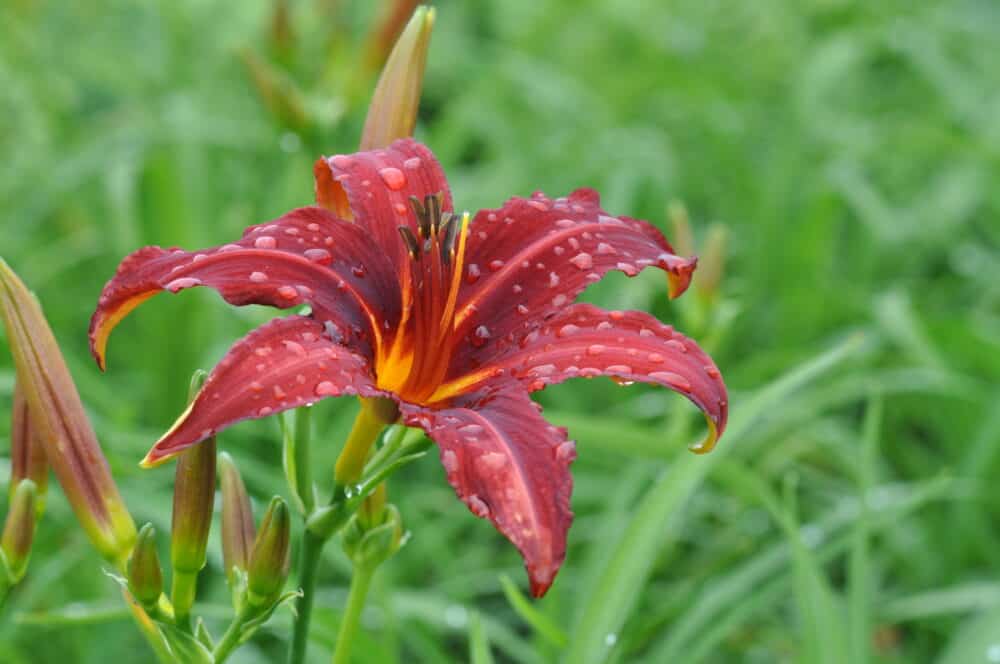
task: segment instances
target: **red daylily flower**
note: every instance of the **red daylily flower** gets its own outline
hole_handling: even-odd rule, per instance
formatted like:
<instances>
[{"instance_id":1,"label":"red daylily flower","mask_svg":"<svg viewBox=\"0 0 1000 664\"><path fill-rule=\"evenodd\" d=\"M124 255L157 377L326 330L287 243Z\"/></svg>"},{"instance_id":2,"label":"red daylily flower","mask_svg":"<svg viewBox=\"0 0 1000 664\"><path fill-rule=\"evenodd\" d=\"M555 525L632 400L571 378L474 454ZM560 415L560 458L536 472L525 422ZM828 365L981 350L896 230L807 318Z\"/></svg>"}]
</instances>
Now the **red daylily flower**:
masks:
<instances>
[{"instance_id":1,"label":"red daylily flower","mask_svg":"<svg viewBox=\"0 0 1000 664\"><path fill-rule=\"evenodd\" d=\"M645 221L607 215L593 190L581 189L555 201L537 193L530 198L512 198L502 207L456 218L448 184L435 157L425 146L406 138L385 149L321 159L315 167L318 206L296 209L269 223L248 228L240 241L195 253L149 246L127 257L105 287L90 326L91 349L102 368L109 331L134 307L160 290L175 292L194 286L214 287L231 305L264 304L286 309L308 304L312 313L275 319L237 342L214 370L189 408L151 450L144 463L153 465L239 421L313 403L323 397L347 394L395 399L403 423L422 428L437 443L449 483L474 514L489 519L522 552L536 597L546 592L563 560L570 521L571 464L576 450L565 429L547 424L529 393L574 377L610 376L619 381L657 383L685 395L706 414L710 435L695 451L708 451L726 427L727 391L714 363L695 343L646 313L609 311L572 301L585 287L613 269L631 276L650 265L666 270L673 298L685 291L697 261L676 256L661 233Z\"/></svg>"}]
</instances>

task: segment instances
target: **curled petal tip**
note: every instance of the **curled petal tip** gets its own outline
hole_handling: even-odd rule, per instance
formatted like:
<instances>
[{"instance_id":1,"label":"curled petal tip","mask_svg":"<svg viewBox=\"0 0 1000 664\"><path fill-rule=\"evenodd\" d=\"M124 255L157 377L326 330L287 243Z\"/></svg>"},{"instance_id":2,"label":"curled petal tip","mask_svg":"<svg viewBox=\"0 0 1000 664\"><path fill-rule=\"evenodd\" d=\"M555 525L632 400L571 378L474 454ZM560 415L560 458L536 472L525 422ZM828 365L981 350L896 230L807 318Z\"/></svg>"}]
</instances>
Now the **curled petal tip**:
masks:
<instances>
[{"instance_id":1,"label":"curled petal tip","mask_svg":"<svg viewBox=\"0 0 1000 664\"><path fill-rule=\"evenodd\" d=\"M706 422L709 430L707 436L700 441L690 445L689 449L696 454L706 454L712 451L716 446L719 436L718 428L715 422L709 415L705 415Z\"/></svg>"},{"instance_id":2,"label":"curled petal tip","mask_svg":"<svg viewBox=\"0 0 1000 664\"><path fill-rule=\"evenodd\" d=\"M692 274L697 266L698 259L695 255L684 262L684 263L673 268L667 273L668 287L668 295L670 299L675 299L683 294L690 285Z\"/></svg>"}]
</instances>

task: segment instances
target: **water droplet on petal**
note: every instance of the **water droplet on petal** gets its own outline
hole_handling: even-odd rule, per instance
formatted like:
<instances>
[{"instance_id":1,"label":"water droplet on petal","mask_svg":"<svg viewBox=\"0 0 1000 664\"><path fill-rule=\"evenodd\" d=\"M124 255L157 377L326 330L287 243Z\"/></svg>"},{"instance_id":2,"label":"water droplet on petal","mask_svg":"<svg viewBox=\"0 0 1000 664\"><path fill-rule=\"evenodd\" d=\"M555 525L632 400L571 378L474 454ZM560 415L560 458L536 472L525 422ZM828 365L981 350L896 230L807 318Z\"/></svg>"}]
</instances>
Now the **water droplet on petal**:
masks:
<instances>
[{"instance_id":1,"label":"water droplet on petal","mask_svg":"<svg viewBox=\"0 0 1000 664\"><path fill-rule=\"evenodd\" d=\"M664 382L681 391L690 392L692 388L691 384L681 375L671 372L653 372L648 375L651 379Z\"/></svg>"},{"instance_id":2,"label":"water droplet on petal","mask_svg":"<svg viewBox=\"0 0 1000 664\"><path fill-rule=\"evenodd\" d=\"M451 450L446 450L442 452L441 457L442 464L448 474L453 473L458 470L458 461L455 452Z\"/></svg>"},{"instance_id":3,"label":"water droplet on petal","mask_svg":"<svg viewBox=\"0 0 1000 664\"><path fill-rule=\"evenodd\" d=\"M556 449L556 458L561 461L566 462L574 460L577 455L575 442L571 440L567 440L558 445Z\"/></svg>"},{"instance_id":4,"label":"water droplet on petal","mask_svg":"<svg viewBox=\"0 0 1000 664\"><path fill-rule=\"evenodd\" d=\"M171 281L165 285L165 289L173 293L175 293L182 289L201 285L201 280L196 278L188 277L182 277Z\"/></svg>"},{"instance_id":5,"label":"water droplet on petal","mask_svg":"<svg viewBox=\"0 0 1000 664\"><path fill-rule=\"evenodd\" d=\"M571 263L581 270L587 270L593 267L593 263L592 256L587 253L581 253L570 259Z\"/></svg>"},{"instance_id":6,"label":"water droplet on petal","mask_svg":"<svg viewBox=\"0 0 1000 664\"><path fill-rule=\"evenodd\" d=\"M264 417L272 414L273 410L272 408L266 406L259 409L257 413L257 417Z\"/></svg>"},{"instance_id":7,"label":"water droplet on petal","mask_svg":"<svg viewBox=\"0 0 1000 664\"><path fill-rule=\"evenodd\" d=\"M352 272L355 276L359 278L363 278L366 274L366 269L363 265L360 265L352 267Z\"/></svg>"},{"instance_id":8,"label":"water droplet on petal","mask_svg":"<svg viewBox=\"0 0 1000 664\"><path fill-rule=\"evenodd\" d=\"M311 248L304 251L304 256L311 261L323 264L328 264L332 259L330 252L325 249L319 248Z\"/></svg>"},{"instance_id":9,"label":"water droplet on petal","mask_svg":"<svg viewBox=\"0 0 1000 664\"><path fill-rule=\"evenodd\" d=\"M299 357L305 357L307 353L304 347L300 344L294 341L288 340L284 340L282 343L284 344L285 348L294 354Z\"/></svg>"},{"instance_id":10,"label":"water droplet on petal","mask_svg":"<svg viewBox=\"0 0 1000 664\"><path fill-rule=\"evenodd\" d=\"M483 325L479 325L475 330L473 334L472 344L476 347L482 347L491 336L488 328Z\"/></svg>"},{"instance_id":11,"label":"water droplet on petal","mask_svg":"<svg viewBox=\"0 0 1000 664\"><path fill-rule=\"evenodd\" d=\"M550 272L549 277L549 281L548 285L553 288L559 285L560 281L559 275L554 272Z\"/></svg>"},{"instance_id":12,"label":"water droplet on petal","mask_svg":"<svg viewBox=\"0 0 1000 664\"><path fill-rule=\"evenodd\" d=\"M317 396L327 396L336 395L338 391L335 385L329 381L322 381L316 385L314 391Z\"/></svg>"},{"instance_id":13,"label":"water droplet on petal","mask_svg":"<svg viewBox=\"0 0 1000 664\"><path fill-rule=\"evenodd\" d=\"M565 304L568 298L564 294L560 294L553 298L552 303L553 306L559 307Z\"/></svg>"},{"instance_id":14,"label":"water droplet on petal","mask_svg":"<svg viewBox=\"0 0 1000 664\"><path fill-rule=\"evenodd\" d=\"M478 265L473 263L468 265L466 272L466 276L465 281L469 284L474 284L479 278L481 273Z\"/></svg>"},{"instance_id":15,"label":"water droplet on petal","mask_svg":"<svg viewBox=\"0 0 1000 664\"><path fill-rule=\"evenodd\" d=\"M517 312L522 315L527 315L529 312L529 308L522 304L518 304L516 308Z\"/></svg>"},{"instance_id":16,"label":"water droplet on petal","mask_svg":"<svg viewBox=\"0 0 1000 664\"><path fill-rule=\"evenodd\" d=\"M586 353L592 356L596 356L601 354L605 351L606 347L600 344L592 344L586 349Z\"/></svg>"},{"instance_id":17,"label":"water droplet on petal","mask_svg":"<svg viewBox=\"0 0 1000 664\"><path fill-rule=\"evenodd\" d=\"M561 338L572 335L578 332L581 329L577 326L572 324L562 325L558 331L556 336Z\"/></svg>"},{"instance_id":18,"label":"water droplet on petal","mask_svg":"<svg viewBox=\"0 0 1000 664\"><path fill-rule=\"evenodd\" d=\"M351 158L345 155L335 155L329 159L329 163L333 166L339 169L344 170L348 169L353 163Z\"/></svg>"},{"instance_id":19,"label":"water droplet on petal","mask_svg":"<svg viewBox=\"0 0 1000 664\"><path fill-rule=\"evenodd\" d=\"M263 272L257 271L253 271L249 276L250 281L256 283L261 283L267 281L268 279L267 275Z\"/></svg>"},{"instance_id":20,"label":"water droplet on petal","mask_svg":"<svg viewBox=\"0 0 1000 664\"><path fill-rule=\"evenodd\" d=\"M405 169L414 170L419 169L421 165L421 161L419 157L413 157L405 160L403 165Z\"/></svg>"},{"instance_id":21,"label":"water droplet on petal","mask_svg":"<svg viewBox=\"0 0 1000 664\"><path fill-rule=\"evenodd\" d=\"M715 366L710 365L706 365L704 368L706 373L711 379L717 379L721 376L718 370Z\"/></svg>"},{"instance_id":22,"label":"water droplet on petal","mask_svg":"<svg viewBox=\"0 0 1000 664\"><path fill-rule=\"evenodd\" d=\"M380 169L379 174L387 186L393 191L397 191L403 188L406 184L406 176L398 168L390 167Z\"/></svg>"},{"instance_id":23,"label":"water droplet on petal","mask_svg":"<svg viewBox=\"0 0 1000 664\"><path fill-rule=\"evenodd\" d=\"M654 363L661 363L664 361L664 357L658 353L650 353L647 358L649 362Z\"/></svg>"},{"instance_id":24,"label":"water droplet on petal","mask_svg":"<svg viewBox=\"0 0 1000 664\"><path fill-rule=\"evenodd\" d=\"M485 518L489 516L490 512L489 506L480 498L474 494L467 497L466 501L471 511L477 516L481 518Z\"/></svg>"},{"instance_id":25,"label":"water droplet on petal","mask_svg":"<svg viewBox=\"0 0 1000 664\"><path fill-rule=\"evenodd\" d=\"M490 270L497 271L501 269L505 264L503 260L496 259L490 262L489 265Z\"/></svg>"},{"instance_id":26,"label":"water droplet on petal","mask_svg":"<svg viewBox=\"0 0 1000 664\"><path fill-rule=\"evenodd\" d=\"M310 223L307 225L307 229L313 232L318 232L320 229L320 225L316 223Z\"/></svg>"},{"instance_id":27,"label":"water droplet on petal","mask_svg":"<svg viewBox=\"0 0 1000 664\"><path fill-rule=\"evenodd\" d=\"M536 366L529 370L536 375L541 376L545 376L553 374L557 371L556 365L552 364L546 364L542 365Z\"/></svg>"},{"instance_id":28,"label":"water droplet on petal","mask_svg":"<svg viewBox=\"0 0 1000 664\"><path fill-rule=\"evenodd\" d=\"M489 452L480 456L476 459L476 463L486 471L498 471L503 469L508 463L508 458L503 454L496 452Z\"/></svg>"},{"instance_id":29,"label":"water droplet on petal","mask_svg":"<svg viewBox=\"0 0 1000 664\"><path fill-rule=\"evenodd\" d=\"M574 226L576 223L574 220L566 218L555 221L555 226L562 228L566 228Z\"/></svg>"},{"instance_id":30,"label":"water droplet on petal","mask_svg":"<svg viewBox=\"0 0 1000 664\"><path fill-rule=\"evenodd\" d=\"M665 342L665 345L679 352L683 353L687 353L687 348L680 340L672 339Z\"/></svg>"},{"instance_id":31,"label":"water droplet on petal","mask_svg":"<svg viewBox=\"0 0 1000 664\"><path fill-rule=\"evenodd\" d=\"M286 393L284 391L278 384L273 387L273 393L275 398L279 400L286 398Z\"/></svg>"},{"instance_id":32,"label":"water droplet on petal","mask_svg":"<svg viewBox=\"0 0 1000 664\"><path fill-rule=\"evenodd\" d=\"M277 243L274 237L268 236L261 236L256 238L254 242L254 247L262 249L274 249Z\"/></svg>"},{"instance_id":33,"label":"water droplet on petal","mask_svg":"<svg viewBox=\"0 0 1000 664\"><path fill-rule=\"evenodd\" d=\"M606 243L602 242L598 244L596 251L599 254L616 254L617 252L612 246Z\"/></svg>"},{"instance_id":34,"label":"water droplet on petal","mask_svg":"<svg viewBox=\"0 0 1000 664\"><path fill-rule=\"evenodd\" d=\"M298 298L299 294L297 290L293 287L289 286L282 286L277 289L278 295L285 299L289 300L293 300Z\"/></svg>"}]
</instances>

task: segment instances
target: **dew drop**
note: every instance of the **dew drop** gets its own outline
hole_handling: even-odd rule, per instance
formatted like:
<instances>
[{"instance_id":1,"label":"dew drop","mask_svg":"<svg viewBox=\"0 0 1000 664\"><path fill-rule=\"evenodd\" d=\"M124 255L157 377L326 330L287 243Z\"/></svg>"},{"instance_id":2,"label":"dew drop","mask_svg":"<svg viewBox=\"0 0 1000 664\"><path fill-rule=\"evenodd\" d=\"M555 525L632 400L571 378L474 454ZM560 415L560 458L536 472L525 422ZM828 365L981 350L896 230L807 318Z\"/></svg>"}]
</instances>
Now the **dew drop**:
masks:
<instances>
[{"instance_id":1,"label":"dew drop","mask_svg":"<svg viewBox=\"0 0 1000 664\"><path fill-rule=\"evenodd\" d=\"M527 315L529 312L529 308L522 304L518 304L516 308L517 312L522 315Z\"/></svg>"},{"instance_id":2,"label":"dew drop","mask_svg":"<svg viewBox=\"0 0 1000 664\"><path fill-rule=\"evenodd\" d=\"M490 262L489 265L490 270L497 271L501 269L505 264L503 260L496 259Z\"/></svg>"},{"instance_id":3,"label":"dew drop","mask_svg":"<svg viewBox=\"0 0 1000 664\"><path fill-rule=\"evenodd\" d=\"M329 381L322 381L316 385L314 391L317 396L327 396L336 395L338 391L335 385Z\"/></svg>"},{"instance_id":4,"label":"dew drop","mask_svg":"<svg viewBox=\"0 0 1000 664\"><path fill-rule=\"evenodd\" d=\"M331 157L329 161L330 164L338 169L345 170L351 166L353 162L351 158L345 155L336 155Z\"/></svg>"},{"instance_id":5,"label":"dew drop","mask_svg":"<svg viewBox=\"0 0 1000 664\"><path fill-rule=\"evenodd\" d=\"M593 356L597 356L603 353L607 348L603 345L599 344L593 344L588 346L586 350L587 355Z\"/></svg>"},{"instance_id":6,"label":"dew drop","mask_svg":"<svg viewBox=\"0 0 1000 664\"><path fill-rule=\"evenodd\" d=\"M519 284L514 284L512 288L513 293L518 294L522 293L523 291L523 287Z\"/></svg>"},{"instance_id":7,"label":"dew drop","mask_svg":"<svg viewBox=\"0 0 1000 664\"><path fill-rule=\"evenodd\" d=\"M474 330L472 342L474 347L482 347L491 336L488 327L481 325Z\"/></svg>"},{"instance_id":8,"label":"dew drop","mask_svg":"<svg viewBox=\"0 0 1000 664\"><path fill-rule=\"evenodd\" d=\"M552 364L546 364L542 365L536 366L529 370L536 375L541 376L545 376L553 374L557 371L556 365Z\"/></svg>"},{"instance_id":9,"label":"dew drop","mask_svg":"<svg viewBox=\"0 0 1000 664\"><path fill-rule=\"evenodd\" d=\"M555 255L560 256L564 254L565 253L565 249L561 246L558 245L552 248Z\"/></svg>"},{"instance_id":10,"label":"dew drop","mask_svg":"<svg viewBox=\"0 0 1000 664\"><path fill-rule=\"evenodd\" d=\"M273 393L275 398L279 400L286 398L286 393L284 391L278 384L273 387Z\"/></svg>"},{"instance_id":11,"label":"dew drop","mask_svg":"<svg viewBox=\"0 0 1000 664\"><path fill-rule=\"evenodd\" d=\"M319 248L311 248L304 251L304 256L311 261L323 264L328 264L332 259L330 252L325 249Z\"/></svg>"},{"instance_id":12,"label":"dew drop","mask_svg":"<svg viewBox=\"0 0 1000 664\"><path fill-rule=\"evenodd\" d=\"M272 408L266 406L259 409L257 413L258 417L264 417L272 414L273 410Z\"/></svg>"},{"instance_id":13,"label":"dew drop","mask_svg":"<svg viewBox=\"0 0 1000 664\"><path fill-rule=\"evenodd\" d=\"M352 272L355 276L359 278L363 278L366 274L366 269L363 265L360 265L352 267Z\"/></svg>"},{"instance_id":14,"label":"dew drop","mask_svg":"<svg viewBox=\"0 0 1000 664\"><path fill-rule=\"evenodd\" d=\"M571 263L581 270L588 270L592 268L593 264L592 256L587 253L580 253L570 259Z\"/></svg>"},{"instance_id":15,"label":"dew drop","mask_svg":"<svg viewBox=\"0 0 1000 664\"><path fill-rule=\"evenodd\" d=\"M560 276L554 272L550 272L548 285L553 288L558 286L560 282Z\"/></svg>"},{"instance_id":16,"label":"dew drop","mask_svg":"<svg viewBox=\"0 0 1000 664\"><path fill-rule=\"evenodd\" d=\"M256 238L254 242L254 247L262 249L274 249L277 243L274 237L270 236L261 236Z\"/></svg>"},{"instance_id":17,"label":"dew drop","mask_svg":"<svg viewBox=\"0 0 1000 664\"><path fill-rule=\"evenodd\" d=\"M305 357L307 353L304 347L300 344L294 341L290 340L284 340L282 343L288 351L299 357Z\"/></svg>"},{"instance_id":18,"label":"dew drop","mask_svg":"<svg viewBox=\"0 0 1000 664\"><path fill-rule=\"evenodd\" d=\"M654 332L647 328L641 328L639 332L639 337L651 337L655 336Z\"/></svg>"},{"instance_id":19,"label":"dew drop","mask_svg":"<svg viewBox=\"0 0 1000 664\"><path fill-rule=\"evenodd\" d=\"M317 232L320 230L320 225L316 223L310 223L307 226L308 231Z\"/></svg>"},{"instance_id":20,"label":"dew drop","mask_svg":"<svg viewBox=\"0 0 1000 664\"><path fill-rule=\"evenodd\" d=\"M611 323L607 321L602 321L596 325L596 330L600 331L604 331L611 330L613 327Z\"/></svg>"},{"instance_id":21,"label":"dew drop","mask_svg":"<svg viewBox=\"0 0 1000 664\"><path fill-rule=\"evenodd\" d=\"M561 338L572 335L580 331L579 327L573 324L566 324L561 327L557 332L556 336Z\"/></svg>"},{"instance_id":22,"label":"dew drop","mask_svg":"<svg viewBox=\"0 0 1000 664\"><path fill-rule=\"evenodd\" d=\"M293 287L289 286L282 286L277 289L278 295L285 299L289 300L293 300L298 298L299 294L297 290Z\"/></svg>"},{"instance_id":23,"label":"dew drop","mask_svg":"<svg viewBox=\"0 0 1000 664\"><path fill-rule=\"evenodd\" d=\"M632 367L625 365L610 365L605 369L609 372L618 373L623 373L627 374L632 373Z\"/></svg>"},{"instance_id":24,"label":"dew drop","mask_svg":"<svg viewBox=\"0 0 1000 664\"><path fill-rule=\"evenodd\" d=\"M650 353L647 358L649 362L654 363L661 363L664 361L664 357L658 353Z\"/></svg>"},{"instance_id":25,"label":"dew drop","mask_svg":"<svg viewBox=\"0 0 1000 664\"><path fill-rule=\"evenodd\" d=\"M469 284L474 284L479 278L481 274L480 269L478 265L473 263L468 265L466 272L466 276L465 281Z\"/></svg>"},{"instance_id":26,"label":"dew drop","mask_svg":"<svg viewBox=\"0 0 1000 664\"><path fill-rule=\"evenodd\" d=\"M166 284L165 288L170 292L175 293L182 289L201 285L201 280L196 278L188 277L183 277L181 278L175 279Z\"/></svg>"},{"instance_id":27,"label":"dew drop","mask_svg":"<svg viewBox=\"0 0 1000 664\"><path fill-rule=\"evenodd\" d=\"M563 442L556 447L556 458L561 461L566 462L574 460L577 457L575 441L568 440Z\"/></svg>"},{"instance_id":28,"label":"dew drop","mask_svg":"<svg viewBox=\"0 0 1000 664\"><path fill-rule=\"evenodd\" d=\"M249 276L250 281L256 283L261 283L267 281L268 277L264 272L254 271Z\"/></svg>"},{"instance_id":29,"label":"dew drop","mask_svg":"<svg viewBox=\"0 0 1000 664\"><path fill-rule=\"evenodd\" d=\"M508 458L502 454L497 452L489 452L482 455L476 459L476 464L487 470L492 471L498 471L504 468L508 462Z\"/></svg>"},{"instance_id":30,"label":"dew drop","mask_svg":"<svg viewBox=\"0 0 1000 664\"><path fill-rule=\"evenodd\" d=\"M568 298L563 294L558 294L552 301L552 305L558 307L559 307L565 304Z\"/></svg>"},{"instance_id":31,"label":"dew drop","mask_svg":"<svg viewBox=\"0 0 1000 664\"><path fill-rule=\"evenodd\" d=\"M284 233L291 236L296 236L300 234L300 233L299 229L293 227L289 227L284 230Z\"/></svg>"},{"instance_id":32,"label":"dew drop","mask_svg":"<svg viewBox=\"0 0 1000 664\"><path fill-rule=\"evenodd\" d=\"M617 252L612 246L606 243L602 242L597 245L596 252L599 254L616 254Z\"/></svg>"},{"instance_id":33,"label":"dew drop","mask_svg":"<svg viewBox=\"0 0 1000 664\"><path fill-rule=\"evenodd\" d=\"M711 379L717 379L721 376L718 370L715 366L710 365L706 365L704 368L706 373Z\"/></svg>"},{"instance_id":34,"label":"dew drop","mask_svg":"<svg viewBox=\"0 0 1000 664\"><path fill-rule=\"evenodd\" d=\"M555 224L556 226L562 228L566 228L574 226L576 222L571 219L566 218L556 221Z\"/></svg>"},{"instance_id":35,"label":"dew drop","mask_svg":"<svg viewBox=\"0 0 1000 664\"><path fill-rule=\"evenodd\" d=\"M633 276L638 273L638 270L633 264L624 262L618 262L616 265L616 269L621 271L629 276Z\"/></svg>"},{"instance_id":36,"label":"dew drop","mask_svg":"<svg viewBox=\"0 0 1000 664\"><path fill-rule=\"evenodd\" d=\"M398 168L392 167L380 169L379 174L387 186L393 191L397 191L403 188L406 184L406 176Z\"/></svg>"},{"instance_id":37,"label":"dew drop","mask_svg":"<svg viewBox=\"0 0 1000 664\"><path fill-rule=\"evenodd\" d=\"M405 160L403 165L405 169L411 170L415 170L421 167L421 161L419 157L413 157Z\"/></svg>"},{"instance_id":38,"label":"dew drop","mask_svg":"<svg viewBox=\"0 0 1000 664\"><path fill-rule=\"evenodd\" d=\"M448 474L452 474L458 470L458 460L454 451L450 450L446 450L442 452L441 457L442 464Z\"/></svg>"},{"instance_id":39,"label":"dew drop","mask_svg":"<svg viewBox=\"0 0 1000 664\"><path fill-rule=\"evenodd\" d=\"M477 516L481 518L485 518L489 516L490 512L489 506L480 498L474 494L468 497L466 501L471 511Z\"/></svg>"},{"instance_id":40,"label":"dew drop","mask_svg":"<svg viewBox=\"0 0 1000 664\"><path fill-rule=\"evenodd\" d=\"M665 345L681 353L687 353L687 348L680 340L672 339L665 342Z\"/></svg>"},{"instance_id":41,"label":"dew drop","mask_svg":"<svg viewBox=\"0 0 1000 664\"><path fill-rule=\"evenodd\" d=\"M664 382L681 391L690 392L692 388L691 384L681 375L671 372L653 372L648 375L651 379Z\"/></svg>"}]
</instances>

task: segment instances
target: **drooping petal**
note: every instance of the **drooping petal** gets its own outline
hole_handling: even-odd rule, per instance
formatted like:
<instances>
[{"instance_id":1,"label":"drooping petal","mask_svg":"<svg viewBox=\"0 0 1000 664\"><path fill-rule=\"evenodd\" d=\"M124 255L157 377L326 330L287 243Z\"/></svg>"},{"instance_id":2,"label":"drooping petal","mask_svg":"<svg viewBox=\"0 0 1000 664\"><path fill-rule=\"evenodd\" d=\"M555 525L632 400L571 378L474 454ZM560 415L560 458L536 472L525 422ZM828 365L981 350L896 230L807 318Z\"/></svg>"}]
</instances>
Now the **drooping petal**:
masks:
<instances>
[{"instance_id":1,"label":"drooping petal","mask_svg":"<svg viewBox=\"0 0 1000 664\"><path fill-rule=\"evenodd\" d=\"M231 305L262 304L284 308L310 303L316 319L333 323L347 341L367 350L385 330L393 328L399 319L400 301L398 282L382 252L362 228L339 219L320 207L299 208L272 222L248 228L239 242L197 252L151 247L142 248L124 259L113 277L104 288L90 326L91 351L103 369L106 341L113 327L137 305L163 289L172 292L203 285L216 289Z\"/></svg>"},{"instance_id":2,"label":"drooping petal","mask_svg":"<svg viewBox=\"0 0 1000 664\"><path fill-rule=\"evenodd\" d=\"M488 519L521 551L530 579L533 596L540 597L546 592L565 557L567 531L572 521L570 502L572 483L569 465L575 457L575 444L566 438L566 430L551 425L541 417L539 408L518 385L511 383L508 387L459 398L449 409L433 410L406 403L399 404L405 424L422 427L438 445L449 483L474 514Z\"/></svg>"},{"instance_id":3,"label":"drooping petal","mask_svg":"<svg viewBox=\"0 0 1000 664\"><path fill-rule=\"evenodd\" d=\"M610 216L601 208L598 193L589 189L581 189L554 201L536 193L531 199L512 198L500 209L479 211L471 224L464 281L456 309L457 335L496 340L522 335L543 320L567 306L590 284L601 279L610 270L619 270L632 277L647 266L655 266L667 271L670 297L680 296L688 285L697 260L677 257L661 232L646 221ZM463 365L479 343L461 347L458 364Z\"/></svg>"},{"instance_id":4,"label":"drooping petal","mask_svg":"<svg viewBox=\"0 0 1000 664\"><path fill-rule=\"evenodd\" d=\"M408 226L416 233L416 217L411 206L410 197L423 201L426 196L442 193L442 211L452 212L453 208L451 193L445 176L437 160L428 148L409 138L395 141L385 149L359 152L349 155L337 155L318 162L315 167L317 199L320 204L336 209L346 198L355 222L371 234L372 241L402 269L408 265L409 257L399 235L398 226Z\"/></svg>"},{"instance_id":5,"label":"drooping petal","mask_svg":"<svg viewBox=\"0 0 1000 664\"><path fill-rule=\"evenodd\" d=\"M521 342L484 360L484 366L450 384L453 392L474 391L498 376L518 378L531 392L573 377L611 376L623 382L637 381L659 384L684 395L704 412L709 426L709 436L693 450L700 452L709 452L725 429L728 412L727 391L720 373L712 359L694 342L645 312L635 311L606 311L592 305L580 303L571 306L538 329L528 334Z\"/></svg>"},{"instance_id":6,"label":"drooping petal","mask_svg":"<svg viewBox=\"0 0 1000 664\"><path fill-rule=\"evenodd\" d=\"M144 467L155 465L239 421L262 417L315 402L326 397L347 394L375 395L367 359L330 339L322 324L309 317L291 316L274 320L258 328L236 343L213 370L198 395L169 431L156 443L143 462Z\"/></svg>"}]
</instances>

